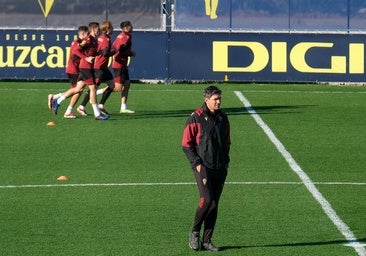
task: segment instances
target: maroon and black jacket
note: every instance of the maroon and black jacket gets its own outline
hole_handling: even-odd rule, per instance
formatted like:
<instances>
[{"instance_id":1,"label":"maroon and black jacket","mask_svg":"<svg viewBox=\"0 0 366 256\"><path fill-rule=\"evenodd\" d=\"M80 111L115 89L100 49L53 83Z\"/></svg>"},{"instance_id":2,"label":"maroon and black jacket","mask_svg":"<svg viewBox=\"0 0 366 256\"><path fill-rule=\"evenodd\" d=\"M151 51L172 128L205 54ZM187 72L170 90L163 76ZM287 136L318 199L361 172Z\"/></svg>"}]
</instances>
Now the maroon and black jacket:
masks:
<instances>
[{"instance_id":1,"label":"maroon and black jacket","mask_svg":"<svg viewBox=\"0 0 366 256\"><path fill-rule=\"evenodd\" d=\"M218 110L214 115L207 108L205 103L202 107L194 111L188 119L183 134L182 145L184 153L185 153L193 168L201 164L204 166L214 170L227 169L230 161L229 153L231 141L230 138L230 128L229 121L226 114L222 110Z\"/></svg>"}]
</instances>

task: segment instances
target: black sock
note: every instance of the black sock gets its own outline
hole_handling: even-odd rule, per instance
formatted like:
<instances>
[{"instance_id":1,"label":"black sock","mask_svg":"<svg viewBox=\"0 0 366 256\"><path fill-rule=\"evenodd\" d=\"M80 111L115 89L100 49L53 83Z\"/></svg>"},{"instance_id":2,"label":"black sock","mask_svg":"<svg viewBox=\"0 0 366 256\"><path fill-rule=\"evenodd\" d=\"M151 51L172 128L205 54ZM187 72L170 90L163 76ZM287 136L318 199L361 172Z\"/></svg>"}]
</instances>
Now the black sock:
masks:
<instances>
[{"instance_id":1,"label":"black sock","mask_svg":"<svg viewBox=\"0 0 366 256\"><path fill-rule=\"evenodd\" d=\"M107 100L112 92L113 92L113 89L109 88L111 87L106 87L108 88L104 91L102 98L100 102L100 104L103 104L104 105Z\"/></svg>"},{"instance_id":2,"label":"black sock","mask_svg":"<svg viewBox=\"0 0 366 256\"><path fill-rule=\"evenodd\" d=\"M87 91L83 100L81 104L81 105L85 107L86 106L90 99L90 94L89 96L90 91Z\"/></svg>"}]
</instances>

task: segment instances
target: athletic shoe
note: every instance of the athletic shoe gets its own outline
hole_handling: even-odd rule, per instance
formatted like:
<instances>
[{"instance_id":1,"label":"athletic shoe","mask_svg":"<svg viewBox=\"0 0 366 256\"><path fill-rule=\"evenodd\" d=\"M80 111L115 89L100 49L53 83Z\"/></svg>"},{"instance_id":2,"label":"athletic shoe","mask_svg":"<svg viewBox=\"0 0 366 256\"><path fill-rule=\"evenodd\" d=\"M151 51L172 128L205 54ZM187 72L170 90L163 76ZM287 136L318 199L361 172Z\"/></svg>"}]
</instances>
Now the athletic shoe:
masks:
<instances>
[{"instance_id":1,"label":"athletic shoe","mask_svg":"<svg viewBox=\"0 0 366 256\"><path fill-rule=\"evenodd\" d=\"M105 115L101 114L99 116L95 117L95 120L108 120L110 116L109 115Z\"/></svg>"},{"instance_id":2,"label":"athletic shoe","mask_svg":"<svg viewBox=\"0 0 366 256\"><path fill-rule=\"evenodd\" d=\"M127 109L122 109L121 108L120 113L127 114L131 114L135 113L135 111Z\"/></svg>"},{"instance_id":3,"label":"athletic shoe","mask_svg":"<svg viewBox=\"0 0 366 256\"><path fill-rule=\"evenodd\" d=\"M57 115L57 112L60 105L56 102L58 101L54 99L52 102L52 110L55 115Z\"/></svg>"},{"instance_id":4,"label":"athletic shoe","mask_svg":"<svg viewBox=\"0 0 366 256\"><path fill-rule=\"evenodd\" d=\"M217 247L209 240L208 242L202 244L202 249L209 251L215 252L219 251L219 248Z\"/></svg>"},{"instance_id":5,"label":"athletic shoe","mask_svg":"<svg viewBox=\"0 0 366 256\"><path fill-rule=\"evenodd\" d=\"M64 118L69 119L74 119L77 117L73 114L75 113L69 112L71 113L67 114L65 112L64 117Z\"/></svg>"},{"instance_id":6,"label":"athletic shoe","mask_svg":"<svg viewBox=\"0 0 366 256\"><path fill-rule=\"evenodd\" d=\"M194 231L190 233L189 240L189 247L194 250L197 251L200 249L199 236L199 232L196 232Z\"/></svg>"},{"instance_id":7,"label":"athletic shoe","mask_svg":"<svg viewBox=\"0 0 366 256\"><path fill-rule=\"evenodd\" d=\"M101 110L99 111L105 115L110 115L106 110L103 105L99 104L98 107L98 109Z\"/></svg>"},{"instance_id":8,"label":"athletic shoe","mask_svg":"<svg viewBox=\"0 0 366 256\"><path fill-rule=\"evenodd\" d=\"M48 107L51 111L53 107L53 94L49 94L48 97Z\"/></svg>"},{"instance_id":9,"label":"athletic shoe","mask_svg":"<svg viewBox=\"0 0 366 256\"><path fill-rule=\"evenodd\" d=\"M77 109L77 111L81 116L86 117L87 115L87 114L84 108L81 108L80 105Z\"/></svg>"}]
</instances>

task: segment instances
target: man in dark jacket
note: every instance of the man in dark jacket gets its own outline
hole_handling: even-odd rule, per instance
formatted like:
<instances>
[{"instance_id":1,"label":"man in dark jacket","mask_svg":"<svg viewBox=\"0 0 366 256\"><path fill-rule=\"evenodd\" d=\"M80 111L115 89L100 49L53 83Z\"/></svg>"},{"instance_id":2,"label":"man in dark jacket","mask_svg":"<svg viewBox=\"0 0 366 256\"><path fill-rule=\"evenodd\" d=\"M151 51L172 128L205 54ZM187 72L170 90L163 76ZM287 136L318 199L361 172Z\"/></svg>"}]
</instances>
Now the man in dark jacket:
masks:
<instances>
[{"instance_id":1,"label":"man in dark jacket","mask_svg":"<svg viewBox=\"0 0 366 256\"><path fill-rule=\"evenodd\" d=\"M183 133L182 146L184 152L189 160L199 189L200 199L198 207L196 211L193 228L190 234L189 245L193 250L200 250L200 232L202 224L204 224L204 229L202 239L202 248L211 251L218 251L219 249L211 241L217 217L219 200L221 195L227 174L228 165L230 160L229 156L230 144L230 128L228 119L225 113L220 109L221 101L221 90L214 86L210 86L204 90L204 104L198 109L194 111L188 119Z\"/></svg>"}]
</instances>

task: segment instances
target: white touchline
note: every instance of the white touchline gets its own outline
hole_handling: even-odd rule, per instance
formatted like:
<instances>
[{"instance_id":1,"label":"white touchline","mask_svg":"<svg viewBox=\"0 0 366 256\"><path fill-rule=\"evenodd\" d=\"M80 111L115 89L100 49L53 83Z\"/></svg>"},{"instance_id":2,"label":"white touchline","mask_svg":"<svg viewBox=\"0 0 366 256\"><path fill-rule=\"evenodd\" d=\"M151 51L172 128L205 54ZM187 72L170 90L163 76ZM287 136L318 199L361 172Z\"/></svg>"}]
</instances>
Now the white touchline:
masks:
<instances>
[{"instance_id":1,"label":"white touchline","mask_svg":"<svg viewBox=\"0 0 366 256\"><path fill-rule=\"evenodd\" d=\"M310 178L302 169L296 161L292 156L286 149L279 139L278 139L269 127L256 112L244 95L239 91L235 91L235 94L244 105L248 112L262 129L281 154L285 159L293 171L299 176L301 180L308 190L321 206L326 214L331 220L348 242L349 246L353 247L359 256L366 256L366 250L353 233L348 226L338 215L324 196L320 192L315 186Z\"/></svg>"}]
</instances>

